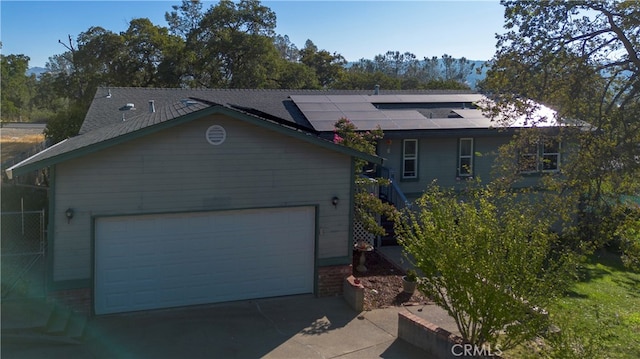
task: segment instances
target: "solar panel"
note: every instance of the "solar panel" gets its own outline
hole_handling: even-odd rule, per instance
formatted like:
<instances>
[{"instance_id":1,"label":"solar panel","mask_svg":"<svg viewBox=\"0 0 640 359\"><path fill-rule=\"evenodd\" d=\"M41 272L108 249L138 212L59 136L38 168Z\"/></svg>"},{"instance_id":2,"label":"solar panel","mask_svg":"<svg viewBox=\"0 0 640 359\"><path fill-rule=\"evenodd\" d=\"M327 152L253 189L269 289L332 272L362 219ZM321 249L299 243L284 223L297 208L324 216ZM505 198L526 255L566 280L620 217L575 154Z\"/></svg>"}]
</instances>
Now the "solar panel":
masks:
<instances>
[{"instance_id":1,"label":"solar panel","mask_svg":"<svg viewBox=\"0 0 640 359\"><path fill-rule=\"evenodd\" d=\"M331 131L335 122L341 118L348 118L359 130L370 130L379 125L383 130L438 129L473 128L486 128L491 126L491 122L483 115L480 110L464 108L462 104L476 102L481 100L484 96L477 94L396 94L392 95L292 95L291 99L314 127L317 131ZM385 104L383 109L376 108L376 104ZM392 109L394 104L398 105L402 109ZM415 109L410 108L416 103ZM448 118L454 116L460 118Z\"/></svg>"}]
</instances>

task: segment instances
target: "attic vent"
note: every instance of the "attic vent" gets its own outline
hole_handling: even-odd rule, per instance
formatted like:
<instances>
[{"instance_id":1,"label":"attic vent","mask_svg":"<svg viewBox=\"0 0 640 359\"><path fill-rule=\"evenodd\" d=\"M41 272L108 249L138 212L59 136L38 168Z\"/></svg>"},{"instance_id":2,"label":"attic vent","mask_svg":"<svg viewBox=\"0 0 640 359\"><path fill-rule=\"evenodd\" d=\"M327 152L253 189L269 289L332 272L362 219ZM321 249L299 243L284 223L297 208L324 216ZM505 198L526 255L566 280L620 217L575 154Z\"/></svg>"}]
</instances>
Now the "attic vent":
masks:
<instances>
[{"instance_id":1,"label":"attic vent","mask_svg":"<svg viewBox=\"0 0 640 359\"><path fill-rule=\"evenodd\" d=\"M135 105L132 103L128 103L118 109L121 111L131 111L136 110Z\"/></svg>"},{"instance_id":2,"label":"attic vent","mask_svg":"<svg viewBox=\"0 0 640 359\"><path fill-rule=\"evenodd\" d=\"M226 131L222 126L218 125L213 125L208 128L206 132L206 140L212 145L220 145L225 141L226 137Z\"/></svg>"},{"instance_id":3,"label":"attic vent","mask_svg":"<svg viewBox=\"0 0 640 359\"><path fill-rule=\"evenodd\" d=\"M198 104L198 102L194 100L188 99L182 99L181 102L183 105L183 106L187 107L193 105Z\"/></svg>"}]
</instances>

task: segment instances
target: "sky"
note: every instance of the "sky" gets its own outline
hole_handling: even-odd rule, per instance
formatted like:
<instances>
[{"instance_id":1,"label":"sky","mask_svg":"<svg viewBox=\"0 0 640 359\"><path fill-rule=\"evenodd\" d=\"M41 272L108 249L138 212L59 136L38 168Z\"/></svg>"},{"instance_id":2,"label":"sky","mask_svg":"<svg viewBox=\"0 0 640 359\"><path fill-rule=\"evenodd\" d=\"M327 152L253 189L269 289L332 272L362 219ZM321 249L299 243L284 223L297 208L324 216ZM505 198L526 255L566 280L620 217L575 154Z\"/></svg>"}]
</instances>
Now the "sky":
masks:
<instances>
[{"instance_id":1,"label":"sky","mask_svg":"<svg viewBox=\"0 0 640 359\"><path fill-rule=\"evenodd\" d=\"M311 39L318 49L340 54L348 61L373 58L388 51L411 52L419 58L448 54L455 58L464 57L470 60L490 60L495 52L496 33L504 33L503 9L498 0L425 0L403 1L392 0L382 1L365 0L355 1L319 1L299 0L277 1L263 0L262 4L268 7L276 14L277 21L276 34L288 36L291 42L302 49L306 41ZM68 36L75 40L77 35L93 26L99 26L116 33L125 32L131 19L148 17L154 25L167 26L164 14L172 10L171 5L181 5L181 0L111 1L60 1L0 0L0 38L2 55L23 54L30 58L29 67L44 67L49 57L67 51L58 41L68 44ZM216 1L203 1L204 9L211 7Z\"/></svg>"}]
</instances>

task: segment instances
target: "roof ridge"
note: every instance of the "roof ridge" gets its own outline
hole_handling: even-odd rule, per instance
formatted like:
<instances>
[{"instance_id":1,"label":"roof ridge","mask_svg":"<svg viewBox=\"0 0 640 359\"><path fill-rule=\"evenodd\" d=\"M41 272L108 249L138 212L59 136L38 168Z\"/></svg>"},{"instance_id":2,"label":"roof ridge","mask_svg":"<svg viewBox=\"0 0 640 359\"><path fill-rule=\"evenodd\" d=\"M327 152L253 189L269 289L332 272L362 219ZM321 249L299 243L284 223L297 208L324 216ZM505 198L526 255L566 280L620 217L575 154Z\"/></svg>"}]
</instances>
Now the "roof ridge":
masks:
<instances>
[{"instance_id":1,"label":"roof ridge","mask_svg":"<svg viewBox=\"0 0 640 359\"><path fill-rule=\"evenodd\" d=\"M211 92L215 91L220 92L243 92L247 91L256 92L306 92L329 93L336 92L349 93L362 93L370 91L374 91L374 89L280 89L258 88L193 88L171 87L142 87L110 86L100 86L96 89L106 89L104 90L114 89L160 91L194 91ZM448 93L471 94L480 94L479 92L472 90L442 89L380 89L382 96L385 92L394 94L401 93L427 94Z\"/></svg>"}]
</instances>

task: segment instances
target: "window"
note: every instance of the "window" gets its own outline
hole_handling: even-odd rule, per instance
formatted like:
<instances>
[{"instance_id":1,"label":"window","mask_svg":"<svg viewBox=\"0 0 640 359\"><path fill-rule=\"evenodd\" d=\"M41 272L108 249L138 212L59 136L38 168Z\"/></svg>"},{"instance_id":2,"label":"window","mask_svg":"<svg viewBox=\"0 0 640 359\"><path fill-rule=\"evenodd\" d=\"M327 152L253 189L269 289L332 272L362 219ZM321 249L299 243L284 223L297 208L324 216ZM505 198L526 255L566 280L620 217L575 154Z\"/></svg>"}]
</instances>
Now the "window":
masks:
<instances>
[{"instance_id":1,"label":"window","mask_svg":"<svg viewBox=\"0 0 640 359\"><path fill-rule=\"evenodd\" d=\"M458 176L464 177L473 175L473 138L461 138L459 141L459 146L458 169Z\"/></svg>"},{"instance_id":2,"label":"window","mask_svg":"<svg viewBox=\"0 0 640 359\"><path fill-rule=\"evenodd\" d=\"M403 141L403 151L402 174L402 179L414 179L418 178L418 140L414 139L407 139Z\"/></svg>"},{"instance_id":3,"label":"window","mask_svg":"<svg viewBox=\"0 0 640 359\"><path fill-rule=\"evenodd\" d=\"M535 142L526 144L520 152L519 157L519 167L521 173L554 172L559 171L560 161L560 142L554 139L547 138Z\"/></svg>"},{"instance_id":4,"label":"window","mask_svg":"<svg viewBox=\"0 0 640 359\"><path fill-rule=\"evenodd\" d=\"M520 171L522 173L534 173L538 171L538 146L537 142L531 143L527 142L521 150L519 156L518 162Z\"/></svg>"},{"instance_id":5,"label":"window","mask_svg":"<svg viewBox=\"0 0 640 359\"><path fill-rule=\"evenodd\" d=\"M546 139L542 144L542 170L546 172L551 172L559 170L560 157L560 144L558 141L551 139Z\"/></svg>"}]
</instances>

